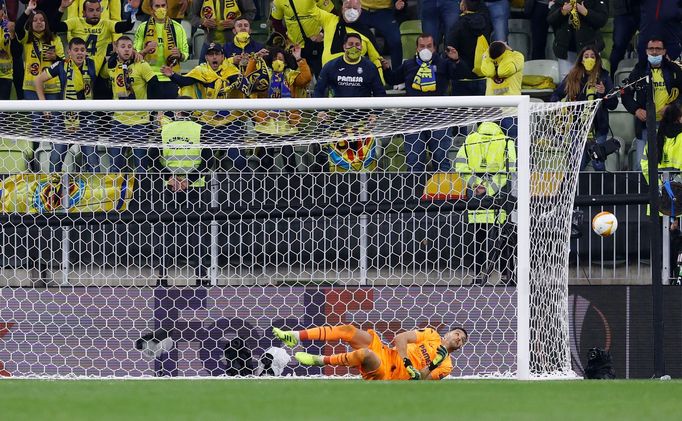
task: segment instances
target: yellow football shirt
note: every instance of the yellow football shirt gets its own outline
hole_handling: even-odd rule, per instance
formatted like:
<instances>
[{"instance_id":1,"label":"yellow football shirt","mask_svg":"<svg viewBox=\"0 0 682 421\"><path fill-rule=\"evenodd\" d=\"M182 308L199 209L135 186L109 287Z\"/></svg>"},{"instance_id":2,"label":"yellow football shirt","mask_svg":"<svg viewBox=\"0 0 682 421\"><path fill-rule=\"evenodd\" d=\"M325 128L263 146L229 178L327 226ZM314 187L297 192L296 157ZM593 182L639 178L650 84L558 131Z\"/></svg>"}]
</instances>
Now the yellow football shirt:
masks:
<instances>
[{"instance_id":1,"label":"yellow football shirt","mask_svg":"<svg viewBox=\"0 0 682 421\"><path fill-rule=\"evenodd\" d=\"M9 32L6 32L0 29L0 79L12 79L13 75L12 68L13 70L13 62L10 47L11 41Z\"/></svg>"},{"instance_id":2,"label":"yellow football shirt","mask_svg":"<svg viewBox=\"0 0 682 421\"><path fill-rule=\"evenodd\" d=\"M97 69L101 68L105 58L108 46L112 42L115 31L115 26L117 22L107 19L101 19L97 24L93 25L88 24L83 17L70 18L65 21L68 28L68 41L75 37L79 37L86 41L86 48L89 57L95 61Z\"/></svg>"},{"instance_id":3,"label":"yellow football shirt","mask_svg":"<svg viewBox=\"0 0 682 421\"><path fill-rule=\"evenodd\" d=\"M157 75L148 63L144 61L139 62L130 64L127 71L128 85L135 99L147 99L147 83ZM128 125L141 125L149 123L149 112L140 111L133 111L131 112L115 112L113 118L123 124ZM125 82L121 73L116 71L116 69L108 69L109 75L112 85L115 84L121 87L125 87ZM128 99L126 98L120 98L115 94L112 99Z\"/></svg>"},{"instance_id":4,"label":"yellow football shirt","mask_svg":"<svg viewBox=\"0 0 682 421\"><path fill-rule=\"evenodd\" d=\"M314 0L294 0L296 9L301 25L299 24L288 0L273 0L271 15L276 20L284 20L287 30L287 34L293 43L304 46L304 40L300 28L302 26L308 38L314 37L319 34L322 28L319 20L318 13L320 10Z\"/></svg>"},{"instance_id":5,"label":"yellow football shirt","mask_svg":"<svg viewBox=\"0 0 682 421\"><path fill-rule=\"evenodd\" d=\"M18 41L24 45L24 77L23 90L35 91L34 82L35 78L44 70L50 67L56 61L50 61L45 58L45 53L53 46L57 57L65 57L65 51L61 39L57 36L49 43L45 43L41 41L31 42L28 41L28 32L24 37ZM44 87L45 93L57 93L61 92L60 82L58 78L52 78L45 82Z\"/></svg>"},{"instance_id":6,"label":"yellow football shirt","mask_svg":"<svg viewBox=\"0 0 682 421\"><path fill-rule=\"evenodd\" d=\"M664 81L663 73L661 68L652 68L652 76L654 91L654 100L656 112L656 120L659 121L661 120L663 112L665 106L671 102L671 98Z\"/></svg>"}]
</instances>

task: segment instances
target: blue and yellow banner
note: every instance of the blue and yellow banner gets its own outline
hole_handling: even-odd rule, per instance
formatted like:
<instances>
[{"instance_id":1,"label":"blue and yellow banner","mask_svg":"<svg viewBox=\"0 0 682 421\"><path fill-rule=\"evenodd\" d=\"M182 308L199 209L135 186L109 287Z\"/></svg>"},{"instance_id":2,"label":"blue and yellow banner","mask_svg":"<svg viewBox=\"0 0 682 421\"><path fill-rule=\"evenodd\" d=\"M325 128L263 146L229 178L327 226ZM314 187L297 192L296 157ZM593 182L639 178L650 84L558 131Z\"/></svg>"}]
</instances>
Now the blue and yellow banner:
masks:
<instances>
[{"instance_id":1,"label":"blue and yellow banner","mask_svg":"<svg viewBox=\"0 0 682 421\"><path fill-rule=\"evenodd\" d=\"M126 209L129 202L132 198L135 179L133 174L70 174L66 176L56 173L51 174L20 174L8 177L0 182L0 212L11 213L87 212L122 211Z\"/></svg>"}]
</instances>

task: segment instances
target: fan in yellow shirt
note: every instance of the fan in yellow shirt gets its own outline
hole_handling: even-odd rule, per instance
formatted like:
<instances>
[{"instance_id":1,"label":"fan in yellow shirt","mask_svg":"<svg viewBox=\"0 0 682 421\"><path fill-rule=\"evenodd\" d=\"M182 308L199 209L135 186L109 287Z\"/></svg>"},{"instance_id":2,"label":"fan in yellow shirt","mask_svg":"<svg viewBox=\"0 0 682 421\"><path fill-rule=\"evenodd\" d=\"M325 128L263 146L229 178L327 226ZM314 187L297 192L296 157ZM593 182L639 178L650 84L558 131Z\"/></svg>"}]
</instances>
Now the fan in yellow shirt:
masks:
<instances>
[{"instance_id":1,"label":"fan in yellow shirt","mask_svg":"<svg viewBox=\"0 0 682 421\"><path fill-rule=\"evenodd\" d=\"M6 100L10 99L13 76L13 61L10 47L11 45L11 41L14 37L14 23L9 21L5 12L4 2L0 8L0 100Z\"/></svg>"},{"instance_id":2,"label":"fan in yellow shirt","mask_svg":"<svg viewBox=\"0 0 682 421\"><path fill-rule=\"evenodd\" d=\"M88 56L94 60L98 70L102 68L107 52L108 46L112 43L114 35L118 33L124 33L133 29L133 23L128 15L127 21L117 21L108 19L102 17L102 5L100 0L85 0L82 7L83 15L78 17L71 17L62 23L61 20L64 11L74 3L74 0L61 0L61 4L59 10L52 23L52 28L57 32L67 32L69 40L75 37L81 38L86 41L86 49ZM135 0L138 4L139 0Z\"/></svg>"},{"instance_id":3,"label":"fan in yellow shirt","mask_svg":"<svg viewBox=\"0 0 682 421\"><path fill-rule=\"evenodd\" d=\"M25 99L34 100L38 99L34 85L34 80L39 74L61 58L65 56L64 48L61 39L52 33L48 24L48 19L44 12L36 9L38 1L32 0L27 4L25 11L17 20L15 29L17 40L24 46L24 79L23 88ZM44 87L46 99L58 99L61 88L58 78L54 78L45 82Z\"/></svg>"},{"instance_id":4,"label":"fan in yellow shirt","mask_svg":"<svg viewBox=\"0 0 682 421\"><path fill-rule=\"evenodd\" d=\"M121 0L100 0L102 11L101 18L116 21L121 20ZM83 0L74 1L67 9L66 16L67 18L77 18L83 16L85 2ZM140 2L138 0L138 8Z\"/></svg>"},{"instance_id":5,"label":"fan in yellow shirt","mask_svg":"<svg viewBox=\"0 0 682 421\"><path fill-rule=\"evenodd\" d=\"M148 99L148 91L153 91L158 83L157 75L146 61L135 61L135 52L132 39L124 34L115 42L114 53L108 60L107 67L108 75L112 85L113 99L118 100L125 100ZM128 143L143 142L147 141L152 134L149 111L132 111L124 112L120 111L113 114L112 128L110 132L111 137ZM146 148L133 148L132 153L135 163L133 167L137 173L146 171L149 159ZM126 161L125 152L119 146L108 150L113 159L111 172L121 172L125 167Z\"/></svg>"}]
</instances>

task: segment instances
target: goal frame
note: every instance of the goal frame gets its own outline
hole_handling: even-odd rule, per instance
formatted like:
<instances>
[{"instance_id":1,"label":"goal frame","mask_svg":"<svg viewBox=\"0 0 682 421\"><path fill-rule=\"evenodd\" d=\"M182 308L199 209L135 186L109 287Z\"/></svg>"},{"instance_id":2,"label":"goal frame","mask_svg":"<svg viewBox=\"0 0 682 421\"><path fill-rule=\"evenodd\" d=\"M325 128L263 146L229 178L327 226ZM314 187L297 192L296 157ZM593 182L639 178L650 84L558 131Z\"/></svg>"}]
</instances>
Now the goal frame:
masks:
<instances>
[{"instance_id":1,"label":"goal frame","mask_svg":"<svg viewBox=\"0 0 682 421\"><path fill-rule=\"evenodd\" d=\"M388 97L354 98L241 99L215 100L145 100L129 101L115 100L71 101L0 101L0 112L49 112L80 111L102 112L119 111L159 111L163 110L194 111L225 109L253 110L272 109L328 110L337 109L407 108L490 107L516 107L518 133L517 148L517 175L518 185L517 208L518 215L517 228L518 241L517 254L517 284L516 288L517 308L517 365L516 378L520 380L532 379L530 368L530 247L526 246L530 241L530 163L530 135L531 113L530 96L464 96L460 97L444 96L442 97ZM91 144L101 143L96 141Z\"/></svg>"}]
</instances>

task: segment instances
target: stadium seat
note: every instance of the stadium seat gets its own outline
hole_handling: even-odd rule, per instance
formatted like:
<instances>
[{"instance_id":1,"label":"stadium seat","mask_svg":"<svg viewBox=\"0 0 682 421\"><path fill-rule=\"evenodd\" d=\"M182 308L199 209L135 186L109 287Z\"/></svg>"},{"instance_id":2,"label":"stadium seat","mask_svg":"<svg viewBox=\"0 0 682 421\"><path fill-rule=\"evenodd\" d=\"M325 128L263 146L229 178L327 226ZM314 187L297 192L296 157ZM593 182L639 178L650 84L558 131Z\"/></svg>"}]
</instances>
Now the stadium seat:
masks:
<instances>
[{"instance_id":1,"label":"stadium seat","mask_svg":"<svg viewBox=\"0 0 682 421\"><path fill-rule=\"evenodd\" d=\"M199 60L197 59L190 59L181 63L181 74L185 74L191 70L199 64Z\"/></svg>"},{"instance_id":2,"label":"stadium seat","mask_svg":"<svg viewBox=\"0 0 682 421\"><path fill-rule=\"evenodd\" d=\"M192 36L192 29L193 29L190 21L185 19L184 19L180 22L185 32L187 37L187 41L191 46Z\"/></svg>"},{"instance_id":3,"label":"stadium seat","mask_svg":"<svg viewBox=\"0 0 682 421\"><path fill-rule=\"evenodd\" d=\"M617 69L615 73L614 82L617 85L621 85L625 79L627 79L632 70L638 61L635 57L630 59L625 59L620 62Z\"/></svg>"},{"instance_id":4,"label":"stadium seat","mask_svg":"<svg viewBox=\"0 0 682 421\"><path fill-rule=\"evenodd\" d=\"M522 53L526 59L530 58L531 43L530 32L531 34L530 21L526 19L509 19L509 28L508 43L513 49Z\"/></svg>"},{"instance_id":5,"label":"stadium seat","mask_svg":"<svg viewBox=\"0 0 682 421\"><path fill-rule=\"evenodd\" d=\"M401 23L400 28L403 57L403 61L414 56L416 47L416 41L419 35L422 33L421 20L408 20ZM393 65L397 67L394 63Z\"/></svg>"},{"instance_id":6,"label":"stadium seat","mask_svg":"<svg viewBox=\"0 0 682 421\"><path fill-rule=\"evenodd\" d=\"M263 44L267 41L269 36L270 32L267 21L256 21L251 24L252 33L251 37L256 41Z\"/></svg>"},{"instance_id":7,"label":"stadium seat","mask_svg":"<svg viewBox=\"0 0 682 421\"><path fill-rule=\"evenodd\" d=\"M626 110L622 104L619 104L615 110L609 112L609 124L614 136L623 139L625 142L624 147L629 147L635 137L635 117Z\"/></svg>"},{"instance_id":8,"label":"stadium seat","mask_svg":"<svg viewBox=\"0 0 682 421\"><path fill-rule=\"evenodd\" d=\"M403 172L407 169L406 165L404 147L404 139L402 135L394 135L388 143L384 143L383 152L379 160L379 166L387 171L394 172Z\"/></svg>"},{"instance_id":9,"label":"stadium seat","mask_svg":"<svg viewBox=\"0 0 682 421\"><path fill-rule=\"evenodd\" d=\"M32 142L23 139L19 140L0 138L0 175L8 175L29 171L29 163L33 156Z\"/></svg>"},{"instance_id":10,"label":"stadium seat","mask_svg":"<svg viewBox=\"0 0 682 421\"><path fill-rule=\"evenodd\" d=\"M604 48L600 54L604 61L608 62L609 56L611 52L613 45L613 18L609 18L605 26L601 28L601 32L604 43Z\"/></svg>"},{"instance_id":11,"label":"stadium seat","mask_svg":"<svg viewBox=\"0 0 682 421\"><path fill-rule=\"evenodd\" d=\"M203 43L204 43L206 36L202 29L198 29L192 38L192 58L199 60L199 55L201 51Z\"/></svg>"},{"instance_id":12,"label":"stadium seat","mask_svg":"<svg viewBox=\"0 0 682 421\"><path fill-rule=\"evenodd\" d=\"M547 76L551 77L556 86L561 82L559 73L558 62L555 60L531 60L525 62L523 72L524 76L532 75L537 76ZM522 89L522 94L548 96L553 92L553 89L529 89L526 88Z\"/></svg>"},{"instance_id":13,"label":"stadium seat","mask_svg":"<svg viewBox=\"0 0 682 421\"><path fill-rule=\"evenodd\" d=\"M35 158L39 171L39 172L46 173L50 172L50 156L52 148L51 143L45 142L41 142L35 152ZM80 147L77 145L71 145L66 154L64 160L63 169L64 171L73 172L76 170L76 158L80 153Z\"/></svg>"}]
</instances>

